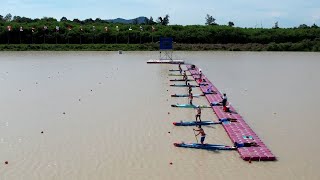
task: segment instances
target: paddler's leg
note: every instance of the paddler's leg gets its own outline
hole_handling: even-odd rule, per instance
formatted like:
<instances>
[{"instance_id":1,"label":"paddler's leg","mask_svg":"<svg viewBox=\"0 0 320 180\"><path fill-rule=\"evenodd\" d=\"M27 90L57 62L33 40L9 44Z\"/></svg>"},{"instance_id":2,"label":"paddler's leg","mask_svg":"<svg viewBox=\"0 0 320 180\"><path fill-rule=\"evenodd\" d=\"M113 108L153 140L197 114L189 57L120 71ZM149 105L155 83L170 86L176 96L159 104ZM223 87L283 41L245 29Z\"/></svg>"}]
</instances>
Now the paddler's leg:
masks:
<instances>
[{"instance_id":1,"label":"paddler's leg","mask_svg":"<svg viewBox=\"0 0 320 180\"><path fill-rule=\"evenodd\" d=\"M201 144L203 144L205 139L205 136L201 136L201 141L200 139Z\"/></svg>"}]
</instances>

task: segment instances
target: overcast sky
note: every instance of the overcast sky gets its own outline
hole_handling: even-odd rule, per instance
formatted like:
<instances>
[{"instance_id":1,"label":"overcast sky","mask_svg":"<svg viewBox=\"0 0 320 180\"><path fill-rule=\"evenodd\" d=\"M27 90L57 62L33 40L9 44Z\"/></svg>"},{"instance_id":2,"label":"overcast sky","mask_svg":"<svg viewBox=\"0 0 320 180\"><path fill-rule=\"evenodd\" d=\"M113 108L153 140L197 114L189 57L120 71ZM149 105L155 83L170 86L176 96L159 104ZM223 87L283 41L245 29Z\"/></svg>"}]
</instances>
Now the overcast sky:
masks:
<instances>
[{"instance_id":1,"label":"overcast sky","mask_svg":"<svg viewBox=\"0 0 320 180\"><path fill-rule=\"evenodd\" d=\"M24 16L33 18L52 17L59 19L64 16L70 19L78 18L81 19L92 18L111 19L121 17L121 18L130 19L140 16L152 17L155 19L166 14L170 14L170 24L180 24L185 25L204 24L206 14L212 15L218 24L226 24L231 20L236 26L245 27L261 27L272 27L277 20L280 27L293 27L302 24L312 25L314 23L320 25L320 0L228 0L144 0L52 0L0 0L0 14L3 16L10 12L13 16Z\"/></svg>"}]
</instances>

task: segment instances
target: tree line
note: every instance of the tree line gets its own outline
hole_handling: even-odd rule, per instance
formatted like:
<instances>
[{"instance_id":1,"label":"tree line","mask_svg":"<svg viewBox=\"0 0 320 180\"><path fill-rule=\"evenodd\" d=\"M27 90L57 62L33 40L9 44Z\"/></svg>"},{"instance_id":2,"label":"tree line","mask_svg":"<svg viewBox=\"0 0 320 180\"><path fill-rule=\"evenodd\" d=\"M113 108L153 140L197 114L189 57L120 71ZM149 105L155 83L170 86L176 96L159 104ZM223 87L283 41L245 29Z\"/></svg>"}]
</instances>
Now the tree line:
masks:
<instances>
[{"instance_id":1,"label":"tree line","mask_svg":"<svg viewBox=\"0 0 320 180\"><path fill-rule=\"evenodd\" d=\"M293 28L279 28L278 23L276 23L274 28L269 29L265 28L246 28L234 27L234 23L230 21L227 25L218 25L213 17L208 14L206 18L206 25L189 25L185 26L179 25L169 25L169 15L162 17L158 17L155 22L152 17L146 18L144 23L138 23L136 19L130 24L112 23L106 20L102 20L98 18L94 20L90 19L81 20L77 19L69 20L64 17L59 20L49 17L31 19L31 18L16 16L12 17L11 14L4 16L0 16L0 44L93 44L134 44L155 42L159 41L159 37L173 37L175 42L189 44L223 44L234 43L238 44L255 43L263 44L276 43L295 43L307 40L312 41L320 41L320 28L316 25L308 26L304 24Z\"/></svg>"}]
</instances>

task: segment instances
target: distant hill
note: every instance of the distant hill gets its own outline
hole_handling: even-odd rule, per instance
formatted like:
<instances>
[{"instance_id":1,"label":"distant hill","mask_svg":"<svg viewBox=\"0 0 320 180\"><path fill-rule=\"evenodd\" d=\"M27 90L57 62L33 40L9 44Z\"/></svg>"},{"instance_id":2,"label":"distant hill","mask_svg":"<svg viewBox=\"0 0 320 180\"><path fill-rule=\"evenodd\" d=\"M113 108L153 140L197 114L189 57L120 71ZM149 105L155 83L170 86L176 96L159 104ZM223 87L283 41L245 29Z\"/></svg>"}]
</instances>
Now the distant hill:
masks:
<instances>
[{"instance_id":1,"label":"distant hill","mask_svg":"<svg viewBox=\"0 0 320 180\"><path fill-rule=\"evenodd\" d=\"M135 18L133 19L129 19L129 20L121 18L118 18L114 19L110 19L106 21L109 22L118 23L127 24L132 24ZM138 21L138 24L145 23L145 18L147 17L140 16L142 17L137 17Z\"/></svg>"}]
</instances>

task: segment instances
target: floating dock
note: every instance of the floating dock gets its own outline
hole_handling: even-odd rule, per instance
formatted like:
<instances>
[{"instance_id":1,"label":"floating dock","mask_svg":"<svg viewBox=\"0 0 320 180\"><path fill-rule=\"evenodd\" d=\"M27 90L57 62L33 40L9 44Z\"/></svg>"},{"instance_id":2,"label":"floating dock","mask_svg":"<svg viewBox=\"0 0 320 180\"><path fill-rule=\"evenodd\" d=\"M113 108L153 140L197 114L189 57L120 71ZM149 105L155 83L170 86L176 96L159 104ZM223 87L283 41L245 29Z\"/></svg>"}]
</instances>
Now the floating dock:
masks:
<instances>
[{"instance_id":1,"label":"floating dock","mask_svg":"<svg viewBox=\"0 0 320 180\"><path fill-rule=\"evenodd\" d=\"M212 106L213 111L219 119L226 118L233 118L237 119L237 122L227 123L222 123L222 125L226 131L233 143L237 142L238 143L243 143L247 142L248 143L253 142L257 143L258 147L246 147L238 148L237 152L238 151L242 159L248 161L273 161L277 159L262 141L243 119L240 114L238 114L234 108L230 106L231 113L223 111L222 106ZM205 95L209 103L214 102L222 102L222 95L214 85L202 73L202 77L206 82L204 82L210 85L206 86L200 86L201 92L206 92L207 88L211 85L213 90L218 94L209 94ZM199 78L199 69L196 67L191 70L191 65L186 65L189 71L198 84L201 82L195 78Z\"/></svg>"},{"instance_id":2,"label":"floating dock","mask_svg":"<svg viewBox=\"0 0 320 180\"><path fill-rule=\"evenodd\" d=\"M178 64L181 63L179 64L184 64L184 60L148 60L147 63L152 64Z\"/></svg>"}]
</instances>

